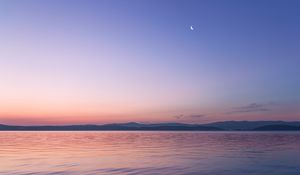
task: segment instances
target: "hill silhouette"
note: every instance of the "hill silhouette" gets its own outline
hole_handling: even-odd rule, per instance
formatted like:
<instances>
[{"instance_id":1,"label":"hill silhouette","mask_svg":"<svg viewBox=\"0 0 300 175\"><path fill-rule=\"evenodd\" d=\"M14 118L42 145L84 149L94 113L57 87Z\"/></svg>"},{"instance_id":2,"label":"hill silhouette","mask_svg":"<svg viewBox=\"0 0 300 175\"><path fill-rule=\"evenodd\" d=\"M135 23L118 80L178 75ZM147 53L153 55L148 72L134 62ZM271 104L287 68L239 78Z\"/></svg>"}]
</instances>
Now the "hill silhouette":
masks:
<instances>
[{"instance_id":1,"label":"hill silhouette","mask_svg":"<svg viewBox=\"0 0 300 175\"><path fill-rule=\"evenodd\" d=\"M50 126L27 126L5 125L0 125L0 131L296 131L300 130L300 122L298 121L293 122L279 121L225 121L223 122L217 122L205 124L196 124L174 123L160 123L148 124L132 122L126 123L116 123L100 125L70 125L58 126L54 125Z\"/></svg>"}]
</instances>

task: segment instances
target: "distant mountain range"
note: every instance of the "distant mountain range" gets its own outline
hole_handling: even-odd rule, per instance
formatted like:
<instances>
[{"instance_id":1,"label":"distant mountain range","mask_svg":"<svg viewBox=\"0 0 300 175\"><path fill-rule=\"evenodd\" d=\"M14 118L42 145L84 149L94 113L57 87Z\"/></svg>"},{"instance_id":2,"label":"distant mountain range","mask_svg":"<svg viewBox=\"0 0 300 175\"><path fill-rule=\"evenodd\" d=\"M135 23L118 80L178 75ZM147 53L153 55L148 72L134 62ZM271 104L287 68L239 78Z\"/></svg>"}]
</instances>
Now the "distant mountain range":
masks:
<instances>
[{"instance_id":1,"label":"distant mountain range","mask_svg":"<svg viewBox=\"0 0 300 175\"><path fill-rule=\"evenodd\" d=\"M105 124L103 125L76 125L54 126L24 126L4 125L0 125L0 131L300 131L300 121L291 122L281 121L225 121L223 122L217 122L206 124L195 124L173 123L164 123L148 124L132 122L128 123Z\"/></svg>"},{"instance_id":2,"label":"distant mountain range","mask_svg":"<svg viewBox=\"0 0 300 175\"><path fill-rule=\"evenodd\" d=\"M217 122L206 124L204 124L204 126L208 126L215 127L225 130L239 130L243 131L258 130L266 130L267 127L268 129L269 130L288 130L283 128L291 128L300 127L300 121L294 121L290 122L284 121L224 121L222 122ZM300 128L297 129L300 130ZM285 126L287 127L282 127Z\"/></svg>"}]
</instances>

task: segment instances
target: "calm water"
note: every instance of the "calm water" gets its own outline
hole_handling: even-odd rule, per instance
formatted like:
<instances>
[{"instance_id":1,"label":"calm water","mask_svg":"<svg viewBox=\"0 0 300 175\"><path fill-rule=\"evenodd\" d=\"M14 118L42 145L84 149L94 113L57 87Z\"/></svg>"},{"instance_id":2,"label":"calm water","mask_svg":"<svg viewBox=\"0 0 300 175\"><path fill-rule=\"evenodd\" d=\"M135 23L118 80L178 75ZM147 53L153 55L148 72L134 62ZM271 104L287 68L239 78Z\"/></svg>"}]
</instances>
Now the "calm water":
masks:
<instances>
[{"instance_id":1,"label":"calm water","mask_svg":"<svg viewBox=\"0 0 300 175\"><path fill-rule=\"evenodd\" d=\"M92 174L103 175L125 174L152 175L158 174L169 175L184 174L215 175L266 175L270 174L275 175L300 175L300 132L255 133L245 132L0 132L0 175L13 175L17 174L28 175L43 174L48 175L52 174L63 175L94 175Z\"/></svg>"}]
</instances>

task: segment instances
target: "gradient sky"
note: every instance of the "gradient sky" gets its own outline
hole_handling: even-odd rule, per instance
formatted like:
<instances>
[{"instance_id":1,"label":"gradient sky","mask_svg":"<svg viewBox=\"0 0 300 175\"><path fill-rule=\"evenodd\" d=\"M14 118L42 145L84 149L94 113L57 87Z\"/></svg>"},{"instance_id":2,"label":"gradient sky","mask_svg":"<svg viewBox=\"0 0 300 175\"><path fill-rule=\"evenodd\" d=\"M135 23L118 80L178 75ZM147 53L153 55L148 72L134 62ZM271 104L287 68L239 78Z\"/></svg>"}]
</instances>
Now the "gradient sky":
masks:
<instances>
[{"instance_id":1,"label":"gradient sky","mask_svg":"<svg viewBox=\"0 0 300 175\"><path fill-rule=\"evenodd\" d=\"M47 0L1 0L0 7L0 123L9 124L64 124L126 122L130 121L145 122L177 122L200 123L228 120L300 120L300 1L296 0L226 0L87 0ZM192 24L195 30L189 30Z\"/></svg>"}]
</instances>

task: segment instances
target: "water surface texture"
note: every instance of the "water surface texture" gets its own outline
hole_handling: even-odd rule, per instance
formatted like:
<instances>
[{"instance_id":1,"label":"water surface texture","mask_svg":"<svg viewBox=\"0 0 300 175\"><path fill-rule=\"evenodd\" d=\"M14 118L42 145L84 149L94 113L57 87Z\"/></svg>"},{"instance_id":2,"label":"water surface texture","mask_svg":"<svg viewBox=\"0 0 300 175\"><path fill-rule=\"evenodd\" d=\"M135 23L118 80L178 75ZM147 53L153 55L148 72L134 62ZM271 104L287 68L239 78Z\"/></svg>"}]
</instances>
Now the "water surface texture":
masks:
<instances>
[{"instance_id":1,"label":"water surface texture","mask_svg":"<svg viewBox=\"0 0 300 175\"><path fill-rule=\"evenodd\" d=\"M122 174L131 175L135 174L150 175L161 174L165 175L169 174L176 175L186 174L205 175L264 175L268 174L277 175L300 175L300 132L0 132L0 175L13 175L17 174L28 175L70 175L107 175Z\"/></svg>"}]
</instances>

